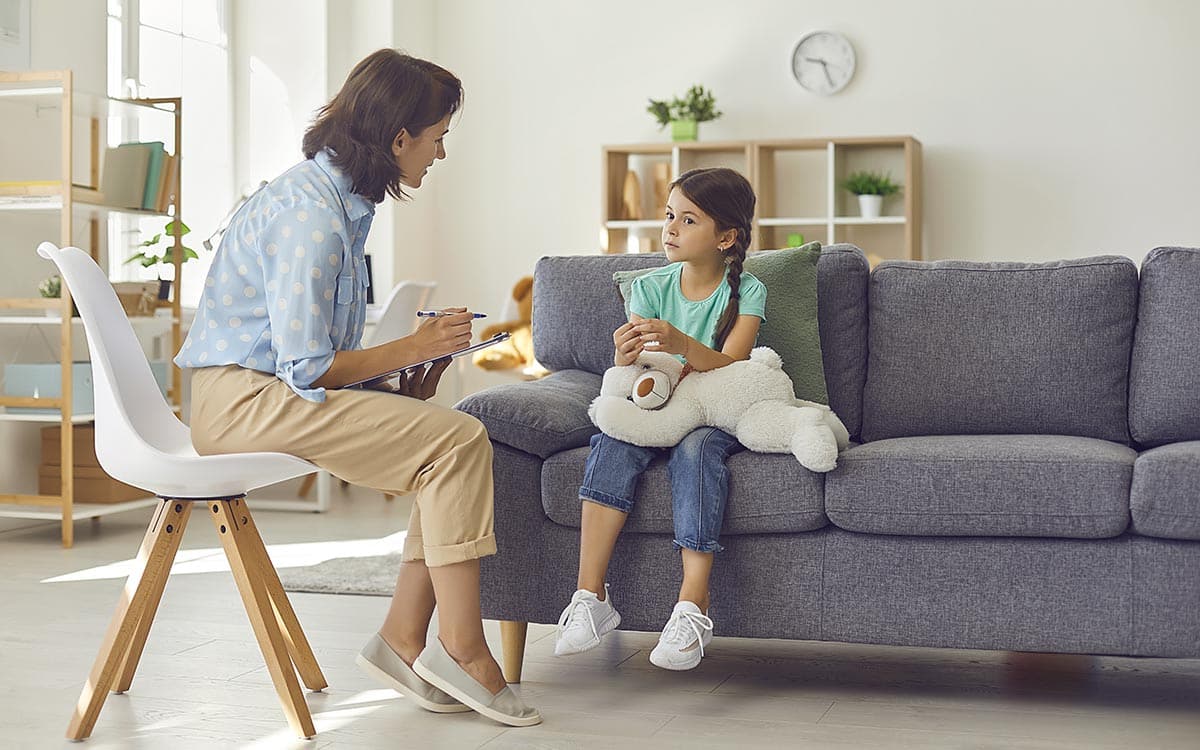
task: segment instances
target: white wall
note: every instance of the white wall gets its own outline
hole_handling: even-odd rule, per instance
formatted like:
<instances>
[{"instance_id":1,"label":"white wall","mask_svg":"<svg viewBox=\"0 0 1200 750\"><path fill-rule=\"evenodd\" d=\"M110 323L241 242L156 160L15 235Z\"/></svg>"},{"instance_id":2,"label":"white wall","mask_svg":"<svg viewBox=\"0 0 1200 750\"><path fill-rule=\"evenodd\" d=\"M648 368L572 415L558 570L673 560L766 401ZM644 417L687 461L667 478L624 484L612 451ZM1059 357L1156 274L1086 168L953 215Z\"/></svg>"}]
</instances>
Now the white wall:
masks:
<instances>
[{"instance_id":1,"label":"white wall","mask_svg":"<svg viewBox=\"0 0 1200 750\"><path fill-rule=\"evenodd\" d=\"M601 145L667 140L644 110L647 97L665 98L700 82L714 90L725 117L700 127L703 140L912 134L925 145L925 257L1029 261L1113 252L1139 259L1156 244L1200 244L1200 156L1195 127L1200 118L1199 4L1178 0L957 2L953 0L863 0L835 3L806 0L702 0L680 3L444 0L437 5L435 59L462 77L467 94L463 117L447 139L448 160L432 168L429 179L437 194L435 249L442 299L493 309L510 284L545 254L595 251L599 242ZM830 28L846 34L858 51L858 74L846 90L828 99L808 95L791 79L790 50L803 31Z\"/></svg>"}]
</instances>

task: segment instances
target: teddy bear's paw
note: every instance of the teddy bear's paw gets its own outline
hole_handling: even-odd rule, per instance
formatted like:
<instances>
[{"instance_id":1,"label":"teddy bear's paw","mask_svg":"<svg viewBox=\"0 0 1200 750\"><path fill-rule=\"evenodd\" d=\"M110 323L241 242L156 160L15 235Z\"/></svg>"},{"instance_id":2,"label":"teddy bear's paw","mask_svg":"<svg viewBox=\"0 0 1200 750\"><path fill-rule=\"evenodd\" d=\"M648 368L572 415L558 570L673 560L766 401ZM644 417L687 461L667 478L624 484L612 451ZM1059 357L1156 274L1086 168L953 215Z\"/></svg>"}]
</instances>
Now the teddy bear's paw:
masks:
<instances>
[{"instance_id":1,"label":"teddy bear's paw","mask_svg":"<svg viewBox=\"0 0 1200 750\"><path fill-rule=\"evenodd\" d=\"M821 473L830 471L835 468L838 454L838 447L833 432L824 424L810 428L803 428L797 431L793 437L791 448L793 453L802 466L811 471Z\"/></svg>"}]
</instances>

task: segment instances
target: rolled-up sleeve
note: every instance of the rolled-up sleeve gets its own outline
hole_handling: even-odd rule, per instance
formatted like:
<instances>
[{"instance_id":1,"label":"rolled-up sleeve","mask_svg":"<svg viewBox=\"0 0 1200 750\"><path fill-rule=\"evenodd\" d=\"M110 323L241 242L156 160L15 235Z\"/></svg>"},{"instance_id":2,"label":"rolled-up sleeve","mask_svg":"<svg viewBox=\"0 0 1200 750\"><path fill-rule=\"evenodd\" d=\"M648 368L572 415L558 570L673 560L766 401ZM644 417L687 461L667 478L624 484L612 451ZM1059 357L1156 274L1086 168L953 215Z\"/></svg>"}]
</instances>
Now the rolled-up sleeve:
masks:
<instances>
[{"instance_id":1,"label":"rolled-up sleeve","mask_svg":"<svg viewBox=\"0 0 1200 750\"><path fill-rule=\"evenodd\" d=\"M326 373L332 364L335 352L331 334L335 311L339 265L333 266L325 260L333 256L343 259L344 241L335 227L335 215L330 211L310 206L283 210L272 218L261 239L262 255L268 311L277 376L305 399L322 403L325 398L324 388L314 388L312 384Z\"/></svg>"}]
</instances>

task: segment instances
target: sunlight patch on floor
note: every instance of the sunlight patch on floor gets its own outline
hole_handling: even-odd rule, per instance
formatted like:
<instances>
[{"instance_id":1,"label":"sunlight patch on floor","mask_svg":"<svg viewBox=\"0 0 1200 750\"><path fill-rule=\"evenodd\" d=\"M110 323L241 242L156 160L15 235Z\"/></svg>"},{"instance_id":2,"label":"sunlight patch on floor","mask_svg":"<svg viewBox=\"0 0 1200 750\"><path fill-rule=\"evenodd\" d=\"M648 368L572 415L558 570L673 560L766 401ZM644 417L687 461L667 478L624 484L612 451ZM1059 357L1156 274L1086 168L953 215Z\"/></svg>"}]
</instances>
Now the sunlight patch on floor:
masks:
<instances>
[{"instance_id":1,"label":"sunlight patch on floor","mask_svg":"<svg viewBox=\"0 0 1200 750\"><path fill-rule=\"evenodd\" d=\"M407 531L401 531L381 538L267 545L269 555L276 569L308 567L336 558L374 557L402 551ZM229 571L229 566L222 547L205 549L179 550L170 575L180 575ZM136 558L125 560L44 579L41 583L51 583L126 578L135 570Z\"/></svg>"}]
</instances>

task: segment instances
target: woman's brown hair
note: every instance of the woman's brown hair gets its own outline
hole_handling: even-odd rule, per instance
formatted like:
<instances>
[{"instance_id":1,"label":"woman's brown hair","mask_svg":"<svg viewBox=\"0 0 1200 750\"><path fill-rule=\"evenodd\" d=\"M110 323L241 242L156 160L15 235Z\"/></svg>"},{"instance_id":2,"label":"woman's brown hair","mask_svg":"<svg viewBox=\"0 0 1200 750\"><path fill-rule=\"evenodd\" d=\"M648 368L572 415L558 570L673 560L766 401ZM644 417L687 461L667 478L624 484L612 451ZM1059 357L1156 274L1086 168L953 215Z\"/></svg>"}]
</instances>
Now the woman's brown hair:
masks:
<instances>
[{"instance_id":1,"label":"woman's brown hair","mask_svg":"<svg viewBox=\"0 0 1200 750\"><path fill-rule=\"evenodd\" d=\"M309 160L324 149L332 150L331 162L351 179L353 191L377 203L383 200L385 193L398 200L407 198L401 187L402 174L392 153L392 143L402 129L413 137L459 109L463 98L462 85L457 77L434 63L385 48L372 53L354 67L336 96L318 111L316 119L303 136L303 153Z\"/></svg>"},{"instance_id":2,"label":"woman's brown hair","mask_svg":"<svg viewBox=\"0 0 1200 750\"><path fill-rule=\"evenodd\" d=\"M740 284L745 256L751 241L751 229L756 203L756 197L751 186L744 176L734 170L726 168L700 168L684 172L669 187L678 189L693 203L713 219L718 233L735 230L735 241L723 252L729 271L730 300L717 323L712 346L717 351L721 350L738 317L740 304Z\"/></svg>"}]
</instances>

